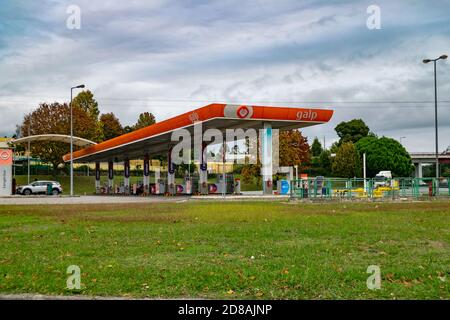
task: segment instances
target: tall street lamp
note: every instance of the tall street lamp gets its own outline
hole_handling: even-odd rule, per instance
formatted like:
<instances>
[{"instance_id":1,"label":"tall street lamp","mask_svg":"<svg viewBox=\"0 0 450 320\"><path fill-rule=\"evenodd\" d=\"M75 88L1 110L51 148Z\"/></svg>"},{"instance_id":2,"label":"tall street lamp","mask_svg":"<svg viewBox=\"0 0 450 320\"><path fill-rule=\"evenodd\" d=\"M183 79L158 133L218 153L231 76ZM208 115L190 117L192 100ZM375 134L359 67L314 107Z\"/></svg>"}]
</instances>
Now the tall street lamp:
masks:
<instances>
[{"instance_id":1,"label":"tall street lamp","mask_svg":"<svg viewBox=\"0 0 450 320\"><path fill-rule=\"evenodd\" d=\"M438 145L438 127L437 106L437 90L436 69L436 62L439 60L443 60L447 59L448 55L442 55L438 58L434 59L424 59L423 62L424 63L434 62L434 80L435 102L435 149L436 165L436 169L437 189L439 186L439 164L438 160L439 156Z\"/></svg>"},{"instance_id":2,"label":"tall street lamp","mask_svg":"<svg viewBox=\"0 0 450 320\"><path fill-rule=\"evenodd\" d=\"M84 84L73 87L71 87L71 91L70 110L70 196L73 196L73 110L72 106L73 94L73 89L81 88L79 89L85 88Z\"/></svg>"}]
</instances>

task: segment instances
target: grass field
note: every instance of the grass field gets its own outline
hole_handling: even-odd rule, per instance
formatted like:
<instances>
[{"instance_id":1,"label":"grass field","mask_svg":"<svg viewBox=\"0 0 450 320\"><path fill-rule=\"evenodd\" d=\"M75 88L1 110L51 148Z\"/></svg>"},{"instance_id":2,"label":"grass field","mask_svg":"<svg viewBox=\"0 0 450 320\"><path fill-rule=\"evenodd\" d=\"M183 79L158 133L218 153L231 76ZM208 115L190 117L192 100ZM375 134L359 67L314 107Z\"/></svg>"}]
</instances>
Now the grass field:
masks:
<instances>
[{"instance_id":1,"label":"grass field","mask_svg":"<svg viewBox=\"0 0 450 320\"><path fill-rule=\"evenodd\" d=\"M407 203L401 204L378 203L350 204L302 204L262 202L203 202L113 205L41 206L0 206L0 294L33 293L61 295L80 294L85 295L140 297L160 297L293 299L448 299L450 271L450 202ZM78 293L66 289L66 270L69 265L78 265L81 269L82 288ZM378 265L381 269L381 290L369 290L366 286L368 265Z\"/></svg>"}]
</instances>

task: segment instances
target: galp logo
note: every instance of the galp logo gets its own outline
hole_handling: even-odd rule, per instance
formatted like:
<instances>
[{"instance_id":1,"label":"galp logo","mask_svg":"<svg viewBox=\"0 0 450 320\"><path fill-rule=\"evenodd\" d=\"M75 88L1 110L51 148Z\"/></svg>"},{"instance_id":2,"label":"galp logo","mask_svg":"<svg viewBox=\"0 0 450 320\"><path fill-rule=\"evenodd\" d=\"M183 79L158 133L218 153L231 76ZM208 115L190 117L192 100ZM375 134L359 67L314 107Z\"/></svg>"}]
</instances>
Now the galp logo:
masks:
<instances>
[{"instance_id":1,"label":"galp logo","mask_svg":"<svg viewBox=\"0 0 450 320\"><path fill-rule=\"evenodd\" d=\"M9 159L11 155L11 152L6 150L2 150L1 152L0 150L0 159L5 161Z\"/></svg>"},{"instance_id":2,"label":"galp logo","mask_svg":"<svg viewBox=\"0 0 450 320\"><path fill-rule=\"evenodd\" d=\"M237 118L242 119L251 118L253 114L253 107L249 106L241 105L226 105L224 109L224 116L230 118Z\"/></svg>"},{"instance_id":3,"label":"galp logo","mask_svg":"<svg viewBox=\"0 0 450 320\"><path fill-rule=\"evenodd\" d=\"M303 120L314 121L317 117L317 112L310 110L306 110L302 111L298 111L296 115L298 121L299 120Z\"/></svg>"},{"instance_id":4,"label":"galp logo","mask_svg":"<svg viewBox=\"0 0 450 320\"><path fill-rule=\"evenodd\" d=\"M242 106L238 108L237 113L238 117L241 118L245 118L249 115L250 111L249 111L248 107L244 106Z\"/></svg>"},{"instance_id":5,"label":"galp logo","mask_svg":"<svg viewBox=\"0 0 450 320\"><path fill-rule=\"evenodd\" d=\"M12 157L13 155L12 150L4 149L0 149L0 165L10 165L12 162Z\"/></svg>"}]
</instances>

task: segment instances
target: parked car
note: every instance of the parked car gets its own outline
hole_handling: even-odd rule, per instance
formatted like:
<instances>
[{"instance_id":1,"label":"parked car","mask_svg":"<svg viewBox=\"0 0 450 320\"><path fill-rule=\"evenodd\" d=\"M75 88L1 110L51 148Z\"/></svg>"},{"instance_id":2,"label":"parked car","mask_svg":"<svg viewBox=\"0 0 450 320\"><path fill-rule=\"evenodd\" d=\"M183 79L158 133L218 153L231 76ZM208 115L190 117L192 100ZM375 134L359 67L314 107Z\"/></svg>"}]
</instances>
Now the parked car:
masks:
<instances>
[{"instance_id":1,"label":"parked car","mask_svg":"<svg viewBox=\"0 0 450 320\"><path fill-rule=\"evenodd\" d=\"M52 184L52 193L53 195L57 195L63 192L63 190L59 182L53 181L35 181L27 185L19 186L18 186L16 190L17 195L18 194L26 195L37 194L46 194L47 192L48 184Z\"/></svg>"}]
</instances>

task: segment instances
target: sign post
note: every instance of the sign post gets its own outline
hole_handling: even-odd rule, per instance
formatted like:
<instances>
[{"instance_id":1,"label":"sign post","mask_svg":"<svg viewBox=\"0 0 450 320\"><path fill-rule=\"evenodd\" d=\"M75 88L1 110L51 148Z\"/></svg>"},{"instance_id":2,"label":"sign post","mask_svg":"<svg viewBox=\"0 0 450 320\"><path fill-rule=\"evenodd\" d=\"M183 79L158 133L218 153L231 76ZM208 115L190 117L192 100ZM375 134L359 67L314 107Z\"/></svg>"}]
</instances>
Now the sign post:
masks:
<instances>
[{"instance_id":1,"label":"sign post","mask_svg":"<svg viewBox=\"0 0 450 320\"><path fill-rule=\"evenodd\" d=\"M12 195L12 172L13 154L11 149L0 149L0 196L7 196Z\"/></svg>"}]
</instances>

